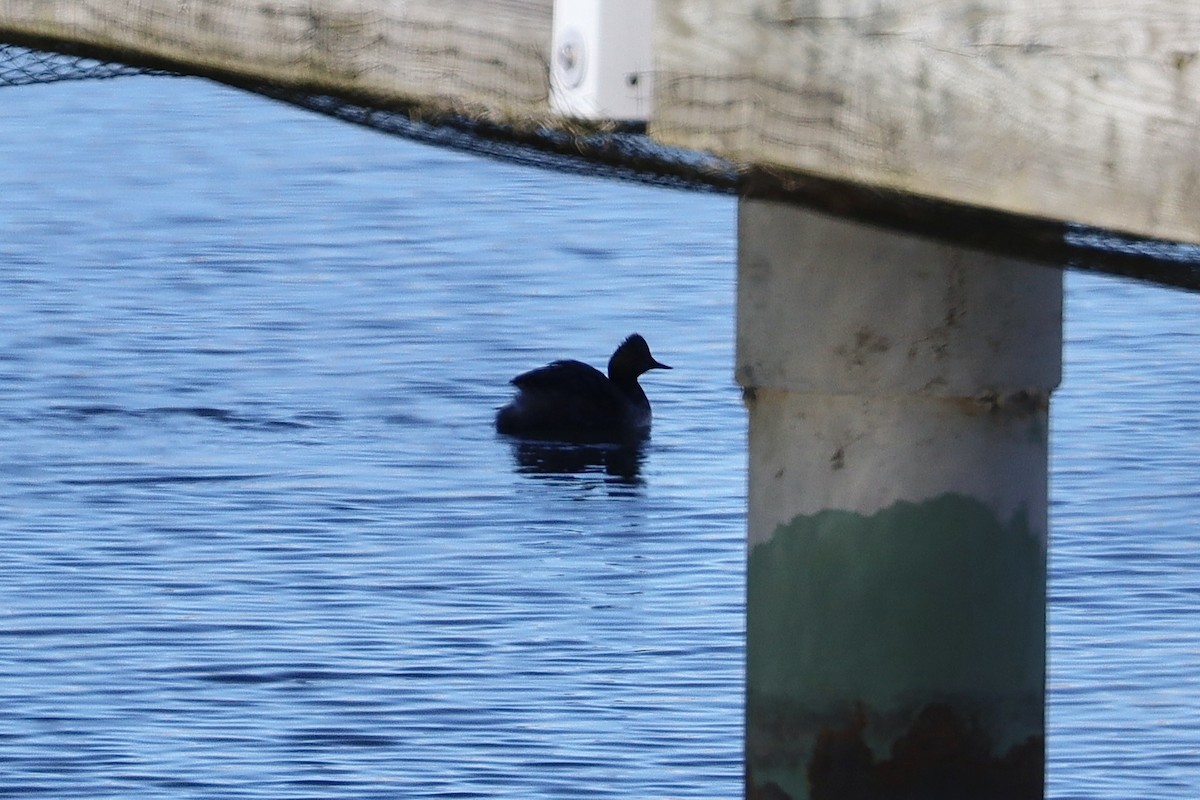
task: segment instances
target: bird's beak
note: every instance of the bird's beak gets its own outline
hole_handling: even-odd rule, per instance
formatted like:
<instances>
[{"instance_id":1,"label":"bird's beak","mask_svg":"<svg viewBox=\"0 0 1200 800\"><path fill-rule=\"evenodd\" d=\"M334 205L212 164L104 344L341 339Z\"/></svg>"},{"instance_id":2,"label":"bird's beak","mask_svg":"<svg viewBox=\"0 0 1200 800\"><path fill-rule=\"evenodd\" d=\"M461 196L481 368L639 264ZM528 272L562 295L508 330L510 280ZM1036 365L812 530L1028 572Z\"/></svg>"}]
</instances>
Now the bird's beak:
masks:
<instances>
[{"instance_id":1,"label":"bird's beak","mask_svg":"<svg viewBox=\"0 0 1200 800\"><path fill-rule=\"evenodd\" d=\"M652 359L653 363L652 368L663 369L673 369L669 366Z\"/></svg>"}]
</instances>

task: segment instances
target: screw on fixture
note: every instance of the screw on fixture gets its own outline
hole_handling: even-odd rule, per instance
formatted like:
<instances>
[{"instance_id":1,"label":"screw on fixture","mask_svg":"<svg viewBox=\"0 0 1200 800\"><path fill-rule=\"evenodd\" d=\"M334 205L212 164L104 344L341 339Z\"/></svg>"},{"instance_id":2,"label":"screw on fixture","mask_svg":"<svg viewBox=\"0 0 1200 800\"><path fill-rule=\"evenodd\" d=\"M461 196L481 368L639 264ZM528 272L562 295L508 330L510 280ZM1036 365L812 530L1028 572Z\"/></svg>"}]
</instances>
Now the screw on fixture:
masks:
<instances>
[{"instance_id":1,"label":"screw on fixture","mask_svg":"<svg viewBox=\"0 0 1200 800\"><path fill-rule=\"evenodd\" d=\"M582 83L586 70L586 48L582 35L574 29L569 29L563 32L562 37L555 53L555 66L561 85L566 88L576 88Z\"/></svg>"}]
</instances>

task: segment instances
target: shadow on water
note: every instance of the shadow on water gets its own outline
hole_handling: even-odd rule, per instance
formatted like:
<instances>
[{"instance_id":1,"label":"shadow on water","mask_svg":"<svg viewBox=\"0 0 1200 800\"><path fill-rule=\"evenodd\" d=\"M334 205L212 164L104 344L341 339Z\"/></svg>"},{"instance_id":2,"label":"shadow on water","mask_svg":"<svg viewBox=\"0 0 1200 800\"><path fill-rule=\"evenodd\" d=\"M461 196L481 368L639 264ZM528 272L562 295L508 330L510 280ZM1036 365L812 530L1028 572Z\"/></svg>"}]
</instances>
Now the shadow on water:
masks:
<instances>
[{"instance_id":1,"label":"shadow on water","mask_svg":"<svg viewBox=\"0 0 1200 800\"><path fill-rule=\"evenodd\" d=\"M625 484L635 485L640 483L640 469L645 458L644 443L640 441L620 444L598 443L574 443L550 441L511 439L512 449L518 473L524 474L558 476L592 473L603 473Z\"/></svg>"}]
</instances>

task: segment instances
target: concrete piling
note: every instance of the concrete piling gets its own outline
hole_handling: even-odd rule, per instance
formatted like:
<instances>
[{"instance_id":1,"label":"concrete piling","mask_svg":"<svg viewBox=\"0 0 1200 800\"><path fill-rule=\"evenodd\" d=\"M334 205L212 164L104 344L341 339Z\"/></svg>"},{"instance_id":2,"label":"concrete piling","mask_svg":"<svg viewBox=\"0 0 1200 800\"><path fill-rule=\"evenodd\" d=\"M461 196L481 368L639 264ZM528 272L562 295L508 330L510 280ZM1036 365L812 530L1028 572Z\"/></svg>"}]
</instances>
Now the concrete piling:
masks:
<instances>
[{"instance_id":1,"label":"concrete piling","mask_svg":"<svg viewBox=\"0 0 1200 800\"><path fill-rule=\"evenodd\" d=\"M1061 372L1062 271L966 250L763 201L740 201L737 377L750 410L746 748L748 798L1039 798L1043 797L1047 508L1048 400Z\"/></svg>"}]
</instances>

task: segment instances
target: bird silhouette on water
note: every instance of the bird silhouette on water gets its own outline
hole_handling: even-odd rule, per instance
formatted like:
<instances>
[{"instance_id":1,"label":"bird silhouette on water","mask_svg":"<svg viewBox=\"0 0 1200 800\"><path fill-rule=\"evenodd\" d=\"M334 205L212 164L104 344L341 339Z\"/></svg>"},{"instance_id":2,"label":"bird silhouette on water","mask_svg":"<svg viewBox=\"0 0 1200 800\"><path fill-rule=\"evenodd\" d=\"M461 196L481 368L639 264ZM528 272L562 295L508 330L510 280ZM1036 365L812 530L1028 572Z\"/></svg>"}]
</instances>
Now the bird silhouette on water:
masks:
<instances>
[{"instance_id":1,"label":"bird silhouette on water","mask_svg":"<svg viewBox=\"0 0 1200 800\"><path fill-rule=\"evenodd\" d=\"M623 341L608 362L608 376L578 360L560 360L519 375L510 381L519 390L513 400L497 412L495 429L500 433L524 438L581 443L628 442L643 439L649 434L652 416L649 400L638 382L639 376L652 369L671 369L653 357L644 338L635 333Z\"/></svg>"}]
</instances>

